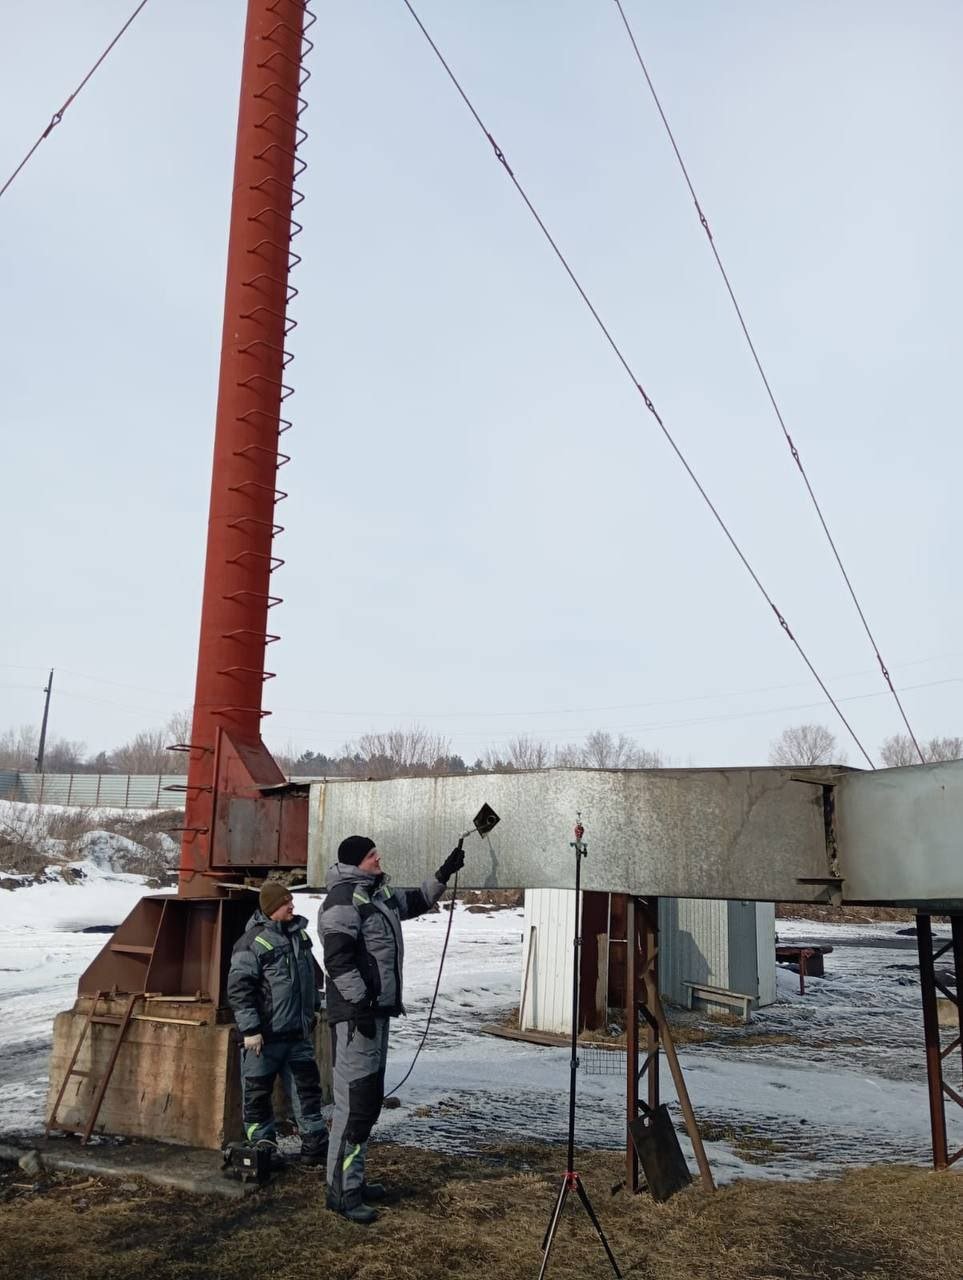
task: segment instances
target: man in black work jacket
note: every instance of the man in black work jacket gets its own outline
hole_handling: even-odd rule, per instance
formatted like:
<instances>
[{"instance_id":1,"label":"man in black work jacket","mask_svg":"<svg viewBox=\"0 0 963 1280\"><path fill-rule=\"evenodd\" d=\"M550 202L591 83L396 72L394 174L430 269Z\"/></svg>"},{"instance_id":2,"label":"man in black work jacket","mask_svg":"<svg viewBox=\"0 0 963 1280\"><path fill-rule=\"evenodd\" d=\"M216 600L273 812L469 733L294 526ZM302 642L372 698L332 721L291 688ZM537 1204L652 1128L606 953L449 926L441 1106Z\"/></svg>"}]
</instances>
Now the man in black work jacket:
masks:
<instances>
[{"instance_id":1,"label":"man in black work jacket","mask_svg":"<svg viewBox=\"0 0 963 1280\"><path fill-rule=\"evenodd\" d=\"M404 1012L402 1000L403 940L400 922L424 913L440 898L450 876L464 866L464 853L458 847L419 889L393 890L382 870L379 852L370 838L351 835L339 845L338 859L326 876L327 895L318 919L327 976L327 1017L332 1031L334 1110L327 1165L327 1206L358 1224L372 1222L377 1215L369 1203L385 1198L383 1186L365 1180L365 1162L368 1138L383 1103L389 1019Z\"/></svg>"},{"instance_id":2,"label":"man in black work jacket","mask_svg":"<svg viewBox=\"0 0 963 1280\"><path fill-rule=\"evenodd\" d=\"M247 1142L277 1144L271 1096L278 1073L286 1069L293 1081L299 1107L298 1124L301 1135L301 1156L305 1163L324 1165L327 1154L327 1129L322 1114L321 1082L310 1035L322 1002L306 919L294 914L293 896L283 884L268 879L260 888L258 908L233 950L226 991L243 1041L242 1064L243 1119Z\"/></svg>"}]
</instances>

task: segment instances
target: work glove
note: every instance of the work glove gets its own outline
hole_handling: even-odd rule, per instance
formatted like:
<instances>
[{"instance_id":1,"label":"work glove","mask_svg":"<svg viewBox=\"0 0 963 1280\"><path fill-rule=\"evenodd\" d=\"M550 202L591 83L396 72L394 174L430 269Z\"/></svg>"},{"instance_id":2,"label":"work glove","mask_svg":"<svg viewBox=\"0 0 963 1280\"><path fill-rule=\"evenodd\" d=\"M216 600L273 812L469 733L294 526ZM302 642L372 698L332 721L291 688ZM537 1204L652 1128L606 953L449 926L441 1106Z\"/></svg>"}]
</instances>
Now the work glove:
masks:
<instances>
[{"instance_id":1,"label":"work glove","mask_svg":"<svg viewBox=\"0 0 963 1280\"><path fill-rule=\"evenodd\" d=\"M446 884L452 874L456 873L464 867L465 861L465 855L463 849L459 846L452 851L435 874L439 882Z\"/></svg>"},{"instance_id":2,"label":"work glove","mask_svg":"<svg viewBox=\"0 0 963 1280\"><path fill-rule=\"evenodd\" d=\"M253 1052L256 1056L260 1056L263 1048L264 1038L261 1032L253 1035L246 1035L243 1042L245 1050Z\"/></svg>"}]
</instances>

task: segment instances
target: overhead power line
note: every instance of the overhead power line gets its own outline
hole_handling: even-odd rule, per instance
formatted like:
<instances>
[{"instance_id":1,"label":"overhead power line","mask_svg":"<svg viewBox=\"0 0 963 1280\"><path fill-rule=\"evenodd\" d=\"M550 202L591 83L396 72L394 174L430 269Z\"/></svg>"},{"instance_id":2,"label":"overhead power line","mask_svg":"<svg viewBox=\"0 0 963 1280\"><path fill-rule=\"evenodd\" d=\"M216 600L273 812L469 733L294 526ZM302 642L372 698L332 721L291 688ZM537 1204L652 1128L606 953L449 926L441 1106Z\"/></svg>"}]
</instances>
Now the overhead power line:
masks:
<instances>
[{"instance_id":1,"label":"overhead power line","mask_svg":"<svg viewBox=\"0 0 963 1280\"><path fill-rule=\"evenodd\" d=\"M486 709L475 708L443 711L407 708L390 710L374 708L307 707L301 704L296 707L275 706L275 712L285 714L292 711L306 715L409 721L429 719L491 719L590 714L644 709L750 696L802 688L807 682L793 681L772 685L713 690L709 692L614 704ZM189 693L158 689L58 667L58 671L98 684L148 693L187 704L190 698ZM904 669L961 657L963 650L955 650L899 662L895 666ZM47 668L38 664L0 663L0 670L19 670L36 672L40 681ZM859 678L872 672L873 668L862 668L856 671L838 672L826 678L835 682ZM960 681L956 676L949 679L904 686L906 691ZM0 684L0 688L34 690L39 684Z\"/></svg>"},{"instance_id":2,"label":"overhead power line","mask_svg":"<svg viewBox=\"0 0 963 1280\"><path fill-rule=\"evenodd\" d=\"M598 326L604 337L673 451L709 509L726 538L810 672L870 767L875 769L875 765L856 733L758 576L663 420L601 316L507 160L504 153L485 125L478 112L409 0L402 1L491 147L496 157Z\"/></svg>"},{"instance_id":3,"label":"overhead power line","mask_svg":"<svg viewBox=\"0 0 963 1280\"><path fill-rule=\"evenodd\" d=\"M127 20L61 107L52 116L48 124L0 189L0 198L4 195L42 143L61 122L65 113L146 5L149 0L141 0Z\"/></svg>"},{"instance_id":4,"label":"overhead power line","mask_svg":"<svg viewBox=\"0 0 963 1280\"><path fill-rule=\"evenodd\" d=\"M867 637L872 647L884 680L897 705L904 724L921 761L925 764L925 758L871 629L816 496L797 447L791 436L750 332L744 315L719 252L709 223L695 190L685 163L627 17L621 0L614 0L629 40L658 112L695 207L698 216L753 360L790 452L804 484Z\"/></svg>"},{"instance_id":5,"label":"overhead power line","mask_svg":"<svg viewBox=\"0 0 963 1280\"><path fill-rule=\"evenodd\" d=\"M695 717L637 722L633 721L614 723L608 720L601 726L598 721L587 721L580 725L545 725L537 722L512 730L463 729L457 726L442 730L443 735L460 743L475 743L496 748L507 745L520 737L570 741L601 727L613 733L650 735L677 730L754 720L800 712L819 711L826 705L823 701L762 707L744 711L706 715ZM272 735L282 734L289 740L316 745L321 734L317 729L271 722ZM944 679L906 686L907 692L963 683L963 677L952 677ZM885 689L873 692L843 696L837 700L842 703L863 702L888 697Z\"/></svg>"}]
</instances>

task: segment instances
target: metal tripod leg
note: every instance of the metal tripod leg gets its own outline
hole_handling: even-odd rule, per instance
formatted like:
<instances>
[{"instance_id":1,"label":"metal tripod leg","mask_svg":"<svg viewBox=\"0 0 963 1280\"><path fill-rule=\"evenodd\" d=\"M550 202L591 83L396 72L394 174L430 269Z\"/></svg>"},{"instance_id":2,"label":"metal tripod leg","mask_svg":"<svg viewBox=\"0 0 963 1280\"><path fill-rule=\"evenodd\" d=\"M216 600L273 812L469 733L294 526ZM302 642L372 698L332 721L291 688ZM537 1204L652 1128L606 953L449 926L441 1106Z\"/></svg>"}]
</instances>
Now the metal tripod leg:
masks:
<instances>
[{"instance_id":1,"label":"metal tripod leg","mask_svg":"<svg viewBox=\"0 0 963 1280\"><path fill-rule=\"evenodd\" d=\"M582 1183L580 1176L576 1174L575 1181L576 1190L607 1256L616 1277L621 1280L621 1273L615 1258L611 1250L587 1193Z\"/></svg>"},{"instance_id":2,"label":"metal tripod leg","mask_svg":"<svg viewBox=\"0 0 963 1280\"><path fill-rule=\"evenodd\" d=\"M574 1187L610 1263L617 1280L622 1280L622 1275L581 1179L579 1173L565 1172L559 1193L542 1245L543 1257L538 1280L544 1280L552 1247L568 1194Z\"/></svg>"},{"instance_id":3,"label":"metal tripod leg","mask_svg":"<svg viewBox=\"0 0 963 1280\"><path fill-rule=\"evenodd\" d=\"M569 1178L567 1174L563 1177L556 1203L543 1239L542 1246L543 1258L539 1274L538 1280L542 1280L546 1270L553 1241L570 1188Z\"/></svg>"}]
</instances>

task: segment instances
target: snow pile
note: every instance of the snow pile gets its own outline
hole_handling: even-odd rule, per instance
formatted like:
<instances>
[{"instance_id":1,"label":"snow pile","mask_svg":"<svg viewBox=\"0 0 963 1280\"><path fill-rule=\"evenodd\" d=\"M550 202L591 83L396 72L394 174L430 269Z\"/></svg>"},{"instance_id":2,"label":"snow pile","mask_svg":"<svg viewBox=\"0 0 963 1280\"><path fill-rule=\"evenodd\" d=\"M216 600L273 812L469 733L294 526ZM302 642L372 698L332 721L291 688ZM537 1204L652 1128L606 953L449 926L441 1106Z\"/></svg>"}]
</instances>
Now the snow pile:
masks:
<instances>
[{"instance_id":1,"label":"snow pile","mask_svg":"<svg viewBox=\"0 0 963 1280\"><path fill-rule=\"evenodd\" d=\"M24 886L56 879L72 884L87 878L90 866L105 871L152 876L164 883L168 870L176 865L180 848L170 832L180 819L168 811L158 812L79 809L2 801L0 805L0 889L15 890Z\"/></svg>"}]
</instances>

